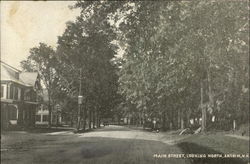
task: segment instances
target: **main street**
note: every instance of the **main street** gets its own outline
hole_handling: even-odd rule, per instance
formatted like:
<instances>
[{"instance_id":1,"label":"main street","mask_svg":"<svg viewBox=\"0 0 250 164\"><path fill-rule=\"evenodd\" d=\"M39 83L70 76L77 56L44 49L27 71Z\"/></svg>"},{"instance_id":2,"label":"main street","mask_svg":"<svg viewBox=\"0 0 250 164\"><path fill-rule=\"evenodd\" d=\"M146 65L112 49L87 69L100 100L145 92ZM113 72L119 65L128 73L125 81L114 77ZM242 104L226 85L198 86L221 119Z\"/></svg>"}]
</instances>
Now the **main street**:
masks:
<instances>
[{"instance_id":1,"label":"main street","mask_svg":"<svg viewBox=\"0 0 250 164\"><path fill-rule=\"evenodd\" d=\"M192 147L185 147L190 149L189 150L185 149L184 145L180 145L178 141L187 139L191 137L190 135L181 136L172 134L147 132L136 128L131 128L119 126L108 126L85 133L75 134L71 131L35 132L16 131L10 132L6 132L2 135L1 142L2 140L1 149L1 164L46 164L50 163L57 164L93 164L97 163L108 164L150 164L155 163L159 164L163 163L167 164L198 163L201 161L194 161L189 158L180 158L176 157L172 158L166 157L166 155L180 155L184 153L192 153ZM202 149L209 153L210 149L195 146L196 150ZM218 163L225 163L228 161L212 161ZM231 162L240 162L234 160Z\"/></svg>"},{"instance_id":2,"label":"main street","mask_svg":"<svg viewBox=\"0 0 250 164\"><path fill-rule=\"evenodd\" d=\"M12 163L24 164L39 163L43 164L48 163L70 163L74 164L83 163L85 164L90 163L105 163L110 164L121 163L119 164L125 163L129 164L134 163L176 163L180 164L186 162L182 159L176 159L156 158L152 157L157 153L160 154L181 153L181 150L172 144L164 143L160 141L160 133L145 132L137 130L133 130L126 127L110 126L91 132L79 134L75 134L69 131L64 131L60 132L32 134L32 138L28 133L20 133L19 136L18 141L13 140L8 143L17 142L8 146L8 144L2 146L6 147L2 151L2 164ZM10 134L8 137L14 136Z\"/></svg>"}]
</instances>

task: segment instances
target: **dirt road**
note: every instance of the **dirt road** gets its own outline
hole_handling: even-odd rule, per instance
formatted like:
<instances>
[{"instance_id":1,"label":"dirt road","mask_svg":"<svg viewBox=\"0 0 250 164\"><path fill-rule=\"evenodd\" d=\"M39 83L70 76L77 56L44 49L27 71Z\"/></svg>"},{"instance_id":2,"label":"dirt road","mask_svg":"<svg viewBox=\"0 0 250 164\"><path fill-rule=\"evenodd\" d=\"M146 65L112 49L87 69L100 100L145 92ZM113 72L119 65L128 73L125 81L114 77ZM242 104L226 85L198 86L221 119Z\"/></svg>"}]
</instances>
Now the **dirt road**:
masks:
<instances>
[{"instance_id":1,"label":"dirt road","mask_svg":"<svg viewBox=\"0 0 250 164\"><path fill-rule=\"evenodd\" d=\"M222 153L209 146L205 146L201 144L196 144L200 142L208 143L204 139L200 140L199 139L207 136L196 136L184 135L186 136L173 135L165 133L155 133L119 126L109 126L104 128L98 129L87 133L75 134L71 131L67 131L34 133L21 131L19 132L8 132L1 135L1 163L4 164L174 164L193 163L198 164L207 163L220 164L241 163L245 164L246 162L240 159L236 159L210 158L212 159L200 158L193 159L191 158L182 158L183 154L197 153L202 154L210 153L214 154L218 154ZM197 137L197 143L195 141ZM217 141L216 137L214 141Z\"/></svg>"},{"instance_id":2,"label":"dirt road","mask_svg":"<svg viewBox=\"0 0 250 164\"><path fill-rule=\"evenodd\" d=\"M139 164L166 163L175 164L187 163L188 161L183 159L165 158L157 158L153 156L156 154L163 154L182 153L180 149L172 144L163 143L160 140L164 138L160 133L145 132L117 126L109 126L95 131L81 134L75 134L69 131L57 132L51 133L33 134L22 132L14 132L11 134L5 135L2 139L2 143L1 151L2 155L1 162L3 164L31 164L35 163L44 164L64 164L62 163L69 164L106 164ZM170 138L168 142L173 142ZM18 134L19 138L16 138Z\"/></svg>"}]
</instances>

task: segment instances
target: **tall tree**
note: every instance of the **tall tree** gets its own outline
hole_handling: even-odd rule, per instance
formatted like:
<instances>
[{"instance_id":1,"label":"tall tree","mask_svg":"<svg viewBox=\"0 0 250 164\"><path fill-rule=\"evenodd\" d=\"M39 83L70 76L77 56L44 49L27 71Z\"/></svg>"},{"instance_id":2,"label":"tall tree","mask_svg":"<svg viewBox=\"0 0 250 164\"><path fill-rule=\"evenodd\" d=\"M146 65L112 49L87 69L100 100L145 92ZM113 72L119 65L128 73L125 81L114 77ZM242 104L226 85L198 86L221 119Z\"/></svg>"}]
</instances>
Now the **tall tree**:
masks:
<instances>
[{"instance_id":1,"label":"tall tree","mask_svg":"<svg viewBox=\"0 0 250 164\"><path fill-rule=\"evenodd\" d=\"M244 69L249 66L242 60L232 60L231 56L240 56L240 59L248 59L247 53L248 41L243 33L248 33L247 15L248 10L246 2L214 2L204 1L195 2L150 2L146 1L134 2L134 8L132 12L128 13L120 27L122 36L122 40L126 46L125 56L124 57L126 62L122 65L120 80L121 92L127 97L128 101L132 101L138 104L138 108L150 114L153 110L161 112L162 108L171 107L170 111L178 114L177 109L184 108L183 112L191 108L195 114L194 108L198 108L202 109L203 121L203 130L205 130L206 118L207 112L211 114L217 110L216 102L220 101L222 95L228 93L232 79L236 80L238 84L234 83L239 93L235 97L241 97L242 93L242 84L237 80L231 77L240 75L240 73L247 83L247 73ZM166 104L163 100L169 100L169 97L176 97L174 101L170 101ZM235 107L230 113L236 115L237 111ZM244 67L234 68L239 64ZM234 104L239 104L240 101L236 100ZM188 96L182 97L188 93ZM235 46L239 48L231 48ZM201 85L200 87L194 87Z\"/></svg>"},{"instance_id":2,"label":"tall tree","mask_svg":"<svg viewBox=\"0 0 250 164\"><path fill-rule=\"evenodd\" d=\"M21 62L22 66L22 68L26 71L38 71L48 92L48 97L49 121L49 126L51 126L52 107L54 106L53 101L57 92L57 87L59 82L58 79L54 66L56 66L57 62L55 56L55 52L52 47L47 45L44 43L40 43L38 47L35 47L30 49L30 53L27 59Z\"/></svg>"},{"instance_id":3,"label":"tall tree","mask_svg":"<svg viewBox=\"0 0 250 164\"><path fill-rule=\"evenodd\" d=\"M82 12L81 16L77 18L76 22L68 24L67 28L62 36L58 38L57 56L61 64L60 65L70 73L65 74L61 71L62 78L66 79L67 83L70 84L70 88L74 90L78 90L79 82L78 78L80 72L76 70L82 69L82 93L85 99L83 109L83 129L85 129L86 118L86 114L89 113L89 120L91 119L90 115L97 116L103 115L110 116L110 110L115 106L115 102L117 86L117 67L113 61L114 56L116 53L116 47L112 42L114 39L114 34L108 22L108 17L103 17L103 13L105 15L108 4L104 7L98 9L99 2L81 2L77 2L75 7L81 8ZM96 8L93 14L91 8ZM100 118L95 118L95 120L100 120Z\"/></svg>"}]
</instances>

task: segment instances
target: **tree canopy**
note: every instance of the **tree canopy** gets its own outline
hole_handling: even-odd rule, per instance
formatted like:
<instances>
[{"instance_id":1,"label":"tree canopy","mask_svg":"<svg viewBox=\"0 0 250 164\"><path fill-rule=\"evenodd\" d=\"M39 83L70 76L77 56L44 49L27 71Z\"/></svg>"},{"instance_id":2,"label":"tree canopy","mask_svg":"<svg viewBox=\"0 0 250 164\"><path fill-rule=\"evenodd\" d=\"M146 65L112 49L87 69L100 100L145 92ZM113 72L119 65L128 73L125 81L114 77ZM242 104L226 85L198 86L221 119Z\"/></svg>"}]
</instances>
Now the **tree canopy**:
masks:
<instances>
[{"instance_id":1,"label":"tree canopy","mask_svg":"<svg viewBox=\"0 0 250 164\"><path fill-rule=\"evenodd\" d=\"M173 128L182 128L189 125L191 119L199 121L200 117L207 122L208 127L214 126L211 122L211 116L216 118L217 127L227 129L221 125L227 121L237 120L239 124L247 122L249 89L249 45L248 37L249 31L248 15L249 9L246 1L234 1L228 2L204 0L200 1L77 1L73 8L81 8L81 13L75 22L69 22L65 31L58 39L58 45L55 52L42 43L39 49L33 48L27 61L22 62L23 68L27 70L34 70L34 67L29 67L31 60L40 61L41 57L43 62L37 62L41 72L46 72L48 68L53 68L52 73L56 73L57 82L55 83L63 95L75 100L79 94L84 96L85 111L95 110L104 117L109 117L116 113L121 118L123 114L130 113L139 120L137 121L156 118L162 120L164 127ZM46 73L43 78L47 78Z\"/></svg>"}]
</instances>

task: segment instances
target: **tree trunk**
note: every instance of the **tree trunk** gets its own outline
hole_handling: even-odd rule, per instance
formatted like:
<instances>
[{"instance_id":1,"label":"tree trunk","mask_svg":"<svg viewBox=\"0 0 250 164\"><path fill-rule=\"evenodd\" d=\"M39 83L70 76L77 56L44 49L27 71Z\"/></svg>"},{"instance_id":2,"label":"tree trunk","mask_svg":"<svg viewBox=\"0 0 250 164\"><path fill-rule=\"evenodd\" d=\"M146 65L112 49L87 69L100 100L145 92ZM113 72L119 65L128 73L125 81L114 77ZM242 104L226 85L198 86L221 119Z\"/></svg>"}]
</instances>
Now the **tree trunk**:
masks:
<instances>
[{"instance_id":1,"label":"tree trunk","mask_svg":"<svg viewBox=\"0 0 250 164\"><path fill-rule=\"evenodd\" d=\"M95 114L96 116L96 126L98 129L98 109Z\"/></svg>"},{"instance_id":2,"label":"tree trunk","mask_svg":"<svg viewBox=\"0 0 250 164\"><path fill-rule=\"evenodd\" d=\"M94 109L93 114L93 129L97 128L96 127L96 111Z\"/></svg>"},{"instance_id":3,"label":"tree trunk","mask_svg":"<svg viewBox=\"0 0 250 164\"><path fill-rule=\"evenodd\" d=\"M190 114L191 114L189 110L188 109L186 116L186 120L183 122L185 122L185 126L188 127L190 127Z\"/></svg>"},{"instance_id":4,"label":"tree trunk","mask_svg":"<svg viewBox=\"0 0 250 164\"><path fill-rule=\"evenodd\" d=\"M209 104L209 110L208 110L210 113L211 115L214 109L214 95L212 87L212 85L211 72L209 68L207 75L208 81L208 90ZM210 117L209 120L211 120ZM207 122L207 119L206 120Z\"/></svg>"},{"instance_id":5,"label":"tree trunk","mask_svg":"<svg viewBox=\"0 0 250 164\"><path fill-rule=\"evenodd\" d=\"M173 124L171 120L169 123L170 130L173 130Z\"/></svg>"},{"instance_id":6,"label":"tree trunk","mask_svg":"<svg viewBox=\"0 0 250 164\"><path fill-rule=\"evenodd\" d=\"M91 125L92 117L92 112L89 110L88 114L89 112L89 129L91 129Z\"/></svg>"},{"instance_id":7,"label":"tree trunk","mask_svg":"<svg viewBox=\"0 0 250 164\"><path fill-rule=\"evenodd\" d=\"M143 126L142 116L140 112L138 112L139 121L139 125L142 126Z\"/></svg>"},{"instance_id":8,"label":"tree trunk","mask_svg":"<svg viewBox=\"0 0 250 164\"><path fill-rule=\"evenodd\" d=\"M70 121L71 127L75 126L74 125L74 117L72 113Z\"/></svg>"},{"instance_id":9,"label":"tree trunk","mask_svg":"<svg viewBox=\"0 0 250 164\"><path fill-rule=\"evenodd\" d=\"M210 70L212 62L211 64L211 58L209 58L209 66L207 71L207 75L208 89L208 95L209 99L208 112L209 110L210 114L212 114L212 113L214 109L214 95L212 85L212 81L211 70ZM205 122L206 120L205 124L207 124L207 120L210 120L212 119L210 118L207 119L207 115L205 114ZM208 115L208 116L212 116L210 115ZM206 111L204 112L206 113ZM209 123L211 123L210 121Z\"/></svg>"},{"instance_id":10,"label":"tree trunk","mask_svg":"<svg viewBox=\"0 0 250 164\"><path fill-rule=\"evenodd\" d=\"M164 110L163 115L162 120L163 118L162 125L163 131L166 131L166 112Z\"/></svg>"},{"instance_id":11,"label":"tree trunk","mask_svg":"<svg viewBox=\"0 0 250 164\"><path fill-rule=\"evenodd\" d=\"M51 128L52 122L52 115L51 102L51 96L49 88L48 91L48 104L49 118L49 126L48 124L49 128Z\"/></svg>"},{"instance_id":12,"label":"tree trunk","mask_svg":"<svg viewBox=\"0 0 250 164\"><path fill-rule=\"evenodd\" d=\"M174 116L172 108L171 111L168 113L170 114L169 119L169 126L170 130L173 130L173 122Z\"/></svg>"},{"instance_id":13,"label":"tree trunk","mask_svg":"<svg viewBox=\"0 0 250 164\"><path fill-rule=\"evenodd\" d=\"M202 127L201 125L202 132L205 132L206 130L206 108L204 107L203 100L203 94L204 90L203 86L204 88L203 84L203 80L201 80L201 93L200 91L201 96L199 97L201 97L200 102L201 100L200 104L202 112Z\"/></svg>"},{"instance_id":14,"label":"tree trunk","mask_svg":"<svg viewBox=\"0 0 250 164\"><path fill-rule=\"evenodd\" d=\"M177 129L178 125L178 110L173 110L172 124L172 129Z\"/></svg>"},{"instance_id":15,"label":"tree trunk","mask_svg":"<svg viewBox=\"0 0 250 164\"><path fill-rule=\"evenodd\" d=\"M97 115L97 127L100 128L100 115L98 110Z\"/></svg>"},{"instance_id":16,"label":"tree trunk","mask_svg":"<svg viewBox=\"0 0 250 164\"><path fill-rule=\"evenodd\" d=\"M82 129L84 132L86 129L86 111L87 113L86 104L84 109L83 107L83 112L82 123L83 121L82 126L83 126Z\"/></svg>"},{"instance_id":17,"label":"tree trunk","mask_svg":"<svg viewBox=\"0 0 250 164\"><path fill-rule=\"evenodd\" d=\"M80 128L81 116L81 106L82 105L78 104L78 110L77 123L77 130L78 132Z\"/></svg>"},{"instance_id":18,"label":"tree trunk","mask_svg":"<svg viewBox=\"0 0 250 164\"><path fill-rule=\"evenodd\" d=\"M96 123L94 124L96 124L96 128L98 128L98 111L96 111L95 115L95 119Z\"/></svg>"},{"instance_id":19,"label":"tree trunk","mask_svg":"<svg viewBox=\"0 0 250 164\"><path fill-rule=\"evenodd\" d=\"M139 114L140 113L136 113L136 116L138 117L135 117L139 119L136 119L136 122L137 126L141 126L141 118Z\"/></svg>"},{"instance_id":20,"label":"tree trunk","mask_svg":"<svg viewBox=\"0 0 250 164\"><path fill-rule=\"evenodd\" d=\"M181 109L180 107L177 111L177 129L181 128Z\"/></svg>"},{"instance_id":21,"label":"tree trunk","mask_svg":"<svg viewBox=\"0 0 250 164\"><path fill-rule=\"evenodd\" d=\"M184 129L185 127L183 115L181 117L181 129Z\"/></svg>"}]
</instances>

